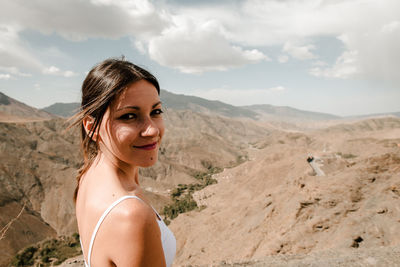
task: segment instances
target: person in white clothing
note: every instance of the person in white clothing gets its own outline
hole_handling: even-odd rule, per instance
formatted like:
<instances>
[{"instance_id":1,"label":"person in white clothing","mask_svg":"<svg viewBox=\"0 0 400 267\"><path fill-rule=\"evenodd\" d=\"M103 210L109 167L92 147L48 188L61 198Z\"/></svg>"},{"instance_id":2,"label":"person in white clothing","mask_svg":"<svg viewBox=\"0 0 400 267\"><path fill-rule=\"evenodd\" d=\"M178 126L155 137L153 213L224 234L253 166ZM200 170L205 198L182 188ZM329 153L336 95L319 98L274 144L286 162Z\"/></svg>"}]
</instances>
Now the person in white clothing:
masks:
<instances>
[{"instance_id":1,"label":"person in white clothing","mask_svg":"<svg viewBox=\"0 0 400 267\"><path fill-rule=\"evenodd\" d=\"M137 266L171 266L175 254L176 246L175 238L146 198L139 182L139 167L149 167L156 163L159 149L164 132L162 104L159 97L160 89L157 79L147 71L136 65L123 59L107 59L94 67L87 75L83 83L81 109L75 116L72 124L81 127L81 144L84 158L83 165L77 176L77 187L75 193L76 213L82 248L86 265L95 267L108 266L128 267Z\"/></svg>"}]
</instances>

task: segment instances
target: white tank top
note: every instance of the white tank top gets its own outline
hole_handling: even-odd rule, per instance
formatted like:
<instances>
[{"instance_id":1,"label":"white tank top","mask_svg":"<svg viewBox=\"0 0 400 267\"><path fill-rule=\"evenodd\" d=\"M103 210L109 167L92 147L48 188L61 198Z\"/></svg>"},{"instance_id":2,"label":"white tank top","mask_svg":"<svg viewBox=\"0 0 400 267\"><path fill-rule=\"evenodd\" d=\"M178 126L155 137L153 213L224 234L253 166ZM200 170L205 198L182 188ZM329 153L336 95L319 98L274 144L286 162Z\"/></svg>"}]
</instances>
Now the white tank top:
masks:
<instances>
[{"instance_id":1,"label":"white tank top","mask_svg":"<svg viewBox=\"0 0 400 267\"><path fill-rule=\"evenodd\" d=\"M163 248L166 265L167 267L171 267L176 251L176 240L171 230L167 226L161 218L161 217L154 208L153 209L159 218L157 221L160 229L161 235L162 246ZM85 267L91 267L91 257L93 246L95 239L97 233L101 224L105 218L115 206L116 206L121 202L126 199L133 198L137 199L145 203L143 200L136 196L123 196L111 204L104 212L100 218L92 234L89 247L88 256L88 261L85 260ZM82 253L83 251L83 246L81 241Z\"/></svg>"}]
</instances>

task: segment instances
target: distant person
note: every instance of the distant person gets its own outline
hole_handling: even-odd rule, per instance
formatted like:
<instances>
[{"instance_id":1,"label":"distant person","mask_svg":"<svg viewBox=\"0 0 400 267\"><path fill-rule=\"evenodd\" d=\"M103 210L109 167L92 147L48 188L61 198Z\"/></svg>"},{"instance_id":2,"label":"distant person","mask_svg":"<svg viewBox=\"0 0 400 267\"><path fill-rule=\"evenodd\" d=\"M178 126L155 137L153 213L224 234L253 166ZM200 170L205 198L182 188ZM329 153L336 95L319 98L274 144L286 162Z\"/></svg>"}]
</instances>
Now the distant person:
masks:
<instances>
[{"instance_id":1,"label":"distant person","mask_svg":"<svg viewBox=\"0 0 400 267\"><path fill-rule=\"evenodd\" d=\"M164 132L161 103L159 97L160 89L157 79L147 71L123 59L107 59L97 65L89 72L82 85L82 94L81 111L76 115L74 125L81 126L81 144L83 151L84 163L77 177L77 187L74 196L79 233L86 266L116 266L120 267L145 266L171 266L176 252L176 239L146 198L139 182L139 167L149 167L156 163L159 149Z\"/></svg>"}]
</instances>

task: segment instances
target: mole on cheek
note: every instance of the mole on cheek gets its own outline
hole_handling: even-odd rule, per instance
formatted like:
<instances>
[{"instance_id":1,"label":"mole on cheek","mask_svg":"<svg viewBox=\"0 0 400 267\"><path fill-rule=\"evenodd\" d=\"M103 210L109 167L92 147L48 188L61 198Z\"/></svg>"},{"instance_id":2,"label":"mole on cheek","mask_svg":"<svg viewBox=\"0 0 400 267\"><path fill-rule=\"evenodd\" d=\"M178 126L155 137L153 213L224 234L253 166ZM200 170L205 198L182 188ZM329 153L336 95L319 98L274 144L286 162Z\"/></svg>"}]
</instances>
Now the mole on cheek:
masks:
<instances>
[{"instance_id":1,"label":"mole on cheek","mask_svg":"<svg viewBox=\"0 0 400 267\"><path fill-rule=\"evenodd\" d=\"M153 160L153 157L149 158L152 160Z\"/></svg>"}]
</instances>

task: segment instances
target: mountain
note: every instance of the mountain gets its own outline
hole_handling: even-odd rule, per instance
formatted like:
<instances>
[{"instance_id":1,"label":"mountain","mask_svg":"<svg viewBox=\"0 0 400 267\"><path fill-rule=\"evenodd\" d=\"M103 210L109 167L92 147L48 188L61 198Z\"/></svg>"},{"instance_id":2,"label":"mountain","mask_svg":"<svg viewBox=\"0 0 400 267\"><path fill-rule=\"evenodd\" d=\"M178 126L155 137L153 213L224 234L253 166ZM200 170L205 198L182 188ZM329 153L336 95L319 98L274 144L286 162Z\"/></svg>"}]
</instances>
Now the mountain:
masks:
<instances>
[{"instance_id":1,"label":"mountain","mask_svg":"<svg viewBox=\"0 0 400 267\"><path fill-rule=\"evenodd\" d=\"M179 94L174 94L165 90L161 90L160 97L165 109L184 110L191 110L198 113L212 114L216 114L231 118L236 117L243 117L255 119L257 115L255 112L240 107L236 107L219 101L213 101L205 99L199 97L183 95ZM43 110L62 117L68 117L72 115L79 109L80 105L79 103L57 103L43 109Z\"/></svg>"},{"instance_id":2,"label":"mountain","mask_svg":"<svg viewBox=\"0 0 400 267\"><path fill-rule=\"evenodd\" d=\"M172 93L165 90L161 90L160 97L163 103L165 109L182 110L191 110L198 113L218 115L230 118L245 118L260 121L266 121L273 122L275 126L280 129L298 129L317 128L324 127L345 121L354 121L367 118L391 116L400 117L400 112L382 113L354 116L343 117L325 113L302 110L286 106L276 106L268 104L241 106L235 106L224 103L220 101L214 101L194 96ZM80 108L80 103L56 103L42 109L47 114L51 114L62 117L70 117ZM0 107L6 105L1 102L8 103L8 97L3 94L0 97Z\"/></svg>"},{"instance_id":3,"label":"mountain","mask_svg":"<svg viewBox=\"0 0 400 267\"><path fill-rule=\"evenodd\" d=\"M69 117L73 115L78 111L80 107L80 103L56 103L54 104L49 106L42 109L42 110L55 115L62 117Z\"/></svg>"},{"instance_id":4,"label":"mountain","mask_svg":"<svg viewBox=\"0 0 400 267\"><path fill-rule=\"evenodd\" d=\"M293 254L298 258L310 253L324 257L322 252L328 251L339 259L339 255L351 256L363 250L365 256L383 246L390 247L387 251L400 246L399 230L400 206L400 118L380 118L382 119L366 120L362 124L348 125L331 129L305 133L281 132L272 133L262 141L254 145L254 149L249 151L249 161L212 176L219 182L195 193L194 198L204 209L181 214L171 222L170 227L178 241L177 256L175 262L176 266L241 266L240 262L246 263L272 255L281 255L281 259ZM306 159L309 154L313 155L326 176L316 176ZM308 265L321 265L323 258L309 258ZM265 261L256 266L274 266L271 262ZM232 263L232 265L217 264L222 262Z\"/></svg>"},{"instance_id":5,"label":"mountain","mask_svg":"<svg viewBox=\"0 0 400 267\"><path fill-rule=\"evenodd\" d=\"M319 132L338 133L350 135L355 135L361 132L380 131L384 129L387 130L393 131L400 128L400 122L399 118L395 117L384 117L380 118L369 118L359 119L355 121L351 122L343 123L339 123L333 126L327 127L324 129L319 130Z\"/></svg>"},{"instance_id":6,"label":"mountain","mask_svg":"<svg viewBox=\"0 0 400 267\"><path fill-rule=\"evenodd\" d=\"M0 93L0 121L5 122L16 121L14 122L21 121L19 122L26 121L42 120L49 119L57 117L45 111L39 110L16 100L8 96L1 92Z\"/></svg>"},{"instance_id":7,"label":"mountain","mask_svg":"<svg viewBox=\"0 0 400 267\"><path fill-rule=\"evenodd\" d=\"M230 118L244 118L264 121L268 120L284 122L293 122L297 123L305 121L316 121L341 119L341 117L323 113L313 112L300 110L288 107L281 107L270 105L261 105L243 106L239 107L227 104L220 101L214 101L194 96L179 94L175 94L165 90L161 90L160 98L165 109L182 110L190 110L197 113L209 114L222 116ZM43 109L44 110L53 114L64 117L70 117L79 107L79 103L57 103Z\"/></svg>"},{"instance_id":8,"label":"mountain","mask_svg":"<svg viewBox=\"0 0 400 267\"><path fill-rule=\"evenodd\" d=\"M178 248L175 265L215 264L222 261L229 262L257 259L272 255L317 253L326 250L343 249L348 255L359 248L372 249L382 246L400 246L399 230L400 202L400 119L391 117L336 124L330 127L304 132L282 131L253 120L245 120L224 116L219 112L212 113L206 104L193 104L184 96L182 102L187 100L189 109L172 108L174 104L165 99L166 111L164 115L166 129L157 164L152 167L140 170L140 182L156 209L161 211L163 206L171 204L170 193L178 193L183 184L198 183L198 177L214 169L223 170L211 177L219 182L192 194L200 209L182 214L171 221L170 226L178 240ZM75 129L66 132L65 118L23 122L0 122L0 228L9 230L0 233L0 266L4 266L19 249L43 239L77 231L72 193L75 187L75 174L81 163L79 148L79 131ZM310 153L318 160L326 176L315 176L306 159ZM4 106L11 105L12 98L0 98Z\"/></svg>"},{"instance_id":9,"label":"mountain","mask_svg":"<svg viewBox=\"0 0 400 267\"><path fill-rule=\"evenodd\" d=\"M214 101L194 96L190 96L181 94L176 94L169 92L165 90L162 90L160 96L161 94L161 99L166 108L171 108L177 110L191 110L195 112L210 114L226 116L227 117L240 117L256 119L258 114L253 111L240 107L238 107L224 103L220 101Z\"/></svg>"},{"instance_id":10,"label":"mountain","mask_svg":"<svg viewBox=\"0 0 400 267\"><path fill-rule=\"evenodd\" d=\"M77 232L74 205L72 197L75 186L75 174L81 162L79 147L79 132L76 128L67 132L64 117L50 120L14 123L0 123L0 229L17 218L0 242L0 266L6 264L17 251L26 246L47 238ZM169 109L164 115L166 128L158 162L155 166L140 170L140 183L155 208L161 211L163 206L171 203L170 192L180 184L198 183L195 177L213 168L222 168L235 166L248 156L244 149L271 133L269 129L252 123L213 115Z\"/></svg>"},{"instance_id":11,"label":"mountain","mask_svg":"<svg viewBox=\"0 0 400 267\"><path fill-rule=\"evenodd\" d=\"M292 120L296 121L301 120L310 120L314 121L329 120L334 120L341 119L341 117L326 113L314 112L301 110L285 106L275 106L267 104L260 105L256 105L244 106L241 107L253 111L259 114L261 118L260 119L268 120L272 119L273 120L291 121Z\"/></svg>"},{"instance_id":12,"label":"mountain","mask_svg":"<svg viewBox=\"0 0 400 267\"><path fill-rule=\"evenodd\" d=\"M387 113L376 113L364 115L352 116L347 117L350 119L361 119L377 117L385 117L389 116L400 117L400 112L389 112Z\"/></svg>"}]
</instances>

